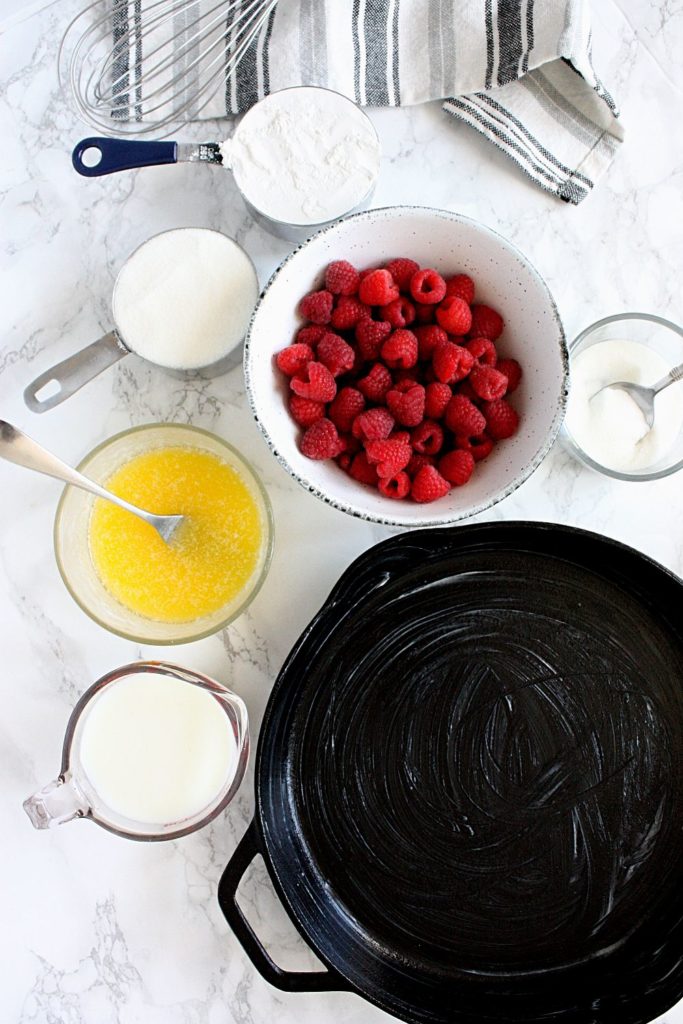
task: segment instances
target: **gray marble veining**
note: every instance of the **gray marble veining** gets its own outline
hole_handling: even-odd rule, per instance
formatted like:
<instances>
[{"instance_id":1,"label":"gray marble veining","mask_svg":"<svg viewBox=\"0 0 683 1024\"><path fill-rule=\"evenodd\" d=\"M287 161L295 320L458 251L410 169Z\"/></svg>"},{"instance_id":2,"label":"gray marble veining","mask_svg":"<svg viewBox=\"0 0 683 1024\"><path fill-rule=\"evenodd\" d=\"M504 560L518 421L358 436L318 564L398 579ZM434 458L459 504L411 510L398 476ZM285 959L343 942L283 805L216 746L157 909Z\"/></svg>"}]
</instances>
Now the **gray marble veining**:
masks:
<instances>
[{"instance_id":1,"label":"gray marble veining","mask_svg":"<svg viewBox=\"0 0 683 1024\"><path fill-rule=\"evenodd\" d=\"M131 357L44 418L29 414L20 397L28 380L111 327L111 286L124 259L145 237L171 226L202 225L220 228L238 239L252 255L263 284L288 249L251 222L231 180L220 169L188 165L86 180L71 171L70 148L89 130L77 120L57 85L55 62L58 39L80 0L10 6L0 45L2 55L0 193L1 240L0 263L0 407L2 414L74 463L98 441L133 423L167 420L201 425L231 439L263 474L273 500L277 537L272 571L256 602L225 634L181 649L141 648L104 633L78 610L62 588L52 554L51 529L59 485L5 466L0 503L0 649L2 653L0 734L3 928L0 937L0 1021L45 1024L313 1024L322 1020L353 1024L389 1019L350 994L291 996L269 988L251 966L221 917L215 898L218 877L252 815L251 772L229 812L203 832L166 845L128 844L85 822L44 834L34 833L20 806L25 796L55 774L65 722L78 695L105 670L141 656L164 656L213 675L236 689L247 702L255 735L270 687L288 649L350 560L390 531L345 517L302 493L271 457L247 409L239 370L215 380L183 382ZM556 297L569 336L608 313L636 309L683 321L680 274L683 263L683 136L678 129L682 99L683 2L676 0L603 0L594 4L596 50L622 111L628 138L609 175L579 208L570 208L537 190L504 157L464 125L445 118L438 105L371 112L386 155L374 203L422 202L472 215L511 238L535 263ZM680 522L683 482L680 476L645 485L620 484L594 476L556 448L528 482L486 517L556 520L614 535L683 574ZM242 901L282 966L307 968L314 962L271 893L263 867L257 864L244 884ZM189 125L181 137L189 141L221 137L224 125ZM683 1005L661 1018L669 1024L683 1024Z\"/></svg>"}]
</instances>

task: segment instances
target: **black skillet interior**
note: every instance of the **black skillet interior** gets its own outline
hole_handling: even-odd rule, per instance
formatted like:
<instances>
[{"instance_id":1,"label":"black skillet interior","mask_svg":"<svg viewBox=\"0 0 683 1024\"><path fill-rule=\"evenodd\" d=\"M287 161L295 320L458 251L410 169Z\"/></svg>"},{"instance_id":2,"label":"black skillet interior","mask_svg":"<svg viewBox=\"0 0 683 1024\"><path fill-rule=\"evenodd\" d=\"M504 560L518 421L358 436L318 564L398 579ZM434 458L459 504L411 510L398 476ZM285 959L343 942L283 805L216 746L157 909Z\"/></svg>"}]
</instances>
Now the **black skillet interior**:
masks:
<instances>
[{"instance_id":1,"label":"black skillet interior","mask_svg":"<svg viewBox=\"0 0 683 1024\"><path fill-rule=\"evenodd\" d=\"M395 1015L410 1021L644 1024L683 996L683 867L682 862L683 648L680 581L637 552L599 536L549 524L499 523L404 534L367 551L349 568L290 656L274 688L262 728L257 763L257 819L264 856L280 896L309 944L358 992Z\"/></svg>"}]
</instances>

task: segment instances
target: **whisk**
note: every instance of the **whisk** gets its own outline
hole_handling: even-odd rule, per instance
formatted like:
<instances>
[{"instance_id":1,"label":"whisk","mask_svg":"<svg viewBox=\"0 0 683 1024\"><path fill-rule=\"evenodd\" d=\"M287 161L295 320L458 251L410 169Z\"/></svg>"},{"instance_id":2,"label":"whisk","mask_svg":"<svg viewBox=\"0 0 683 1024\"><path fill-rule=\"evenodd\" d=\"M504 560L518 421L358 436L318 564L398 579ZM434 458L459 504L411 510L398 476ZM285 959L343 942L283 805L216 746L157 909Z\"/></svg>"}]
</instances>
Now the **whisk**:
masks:
<instances>
[{"instance_id":1,"label":"whisk","mask_svg":"<svg viewBox=\"0 0 683 1024\"><path fill-rule=\"evenodd\" d=\"M70 22L60 46L58 67L61 85L69 87L80 116L103 135L148 134L162 136L171 123L198 117L219 89L227 87L238 65L267 20L279 0L94 0Z\"/></svg>"}]
</instances>

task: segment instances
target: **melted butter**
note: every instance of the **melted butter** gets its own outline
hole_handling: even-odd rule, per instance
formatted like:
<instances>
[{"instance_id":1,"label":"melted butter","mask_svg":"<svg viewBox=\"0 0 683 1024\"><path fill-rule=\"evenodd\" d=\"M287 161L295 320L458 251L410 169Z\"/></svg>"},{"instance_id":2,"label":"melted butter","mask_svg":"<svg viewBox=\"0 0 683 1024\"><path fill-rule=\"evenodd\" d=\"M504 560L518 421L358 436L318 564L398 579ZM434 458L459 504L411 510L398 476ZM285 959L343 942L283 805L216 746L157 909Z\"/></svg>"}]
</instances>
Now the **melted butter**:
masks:
<instances>
[{"instance_id":1,"label":"melted butter","mask_svg":"<svg viewBox=\"0 0 683 1024\"><path fill-rule=\"evenodd\" d=\"M138 455L115 472L105 485L117 495L156 514L181 514L188 517L167 545L150 525L106 501L97 498L91 516L89 541L93 562L103 584L118 601L132 611L160 622L187 622L209 615L232 602L248 585L260 561L265 533L260 509L251 490L236 470L207 451L184 447L169 447Z\"/></svg>"}]
</instances>

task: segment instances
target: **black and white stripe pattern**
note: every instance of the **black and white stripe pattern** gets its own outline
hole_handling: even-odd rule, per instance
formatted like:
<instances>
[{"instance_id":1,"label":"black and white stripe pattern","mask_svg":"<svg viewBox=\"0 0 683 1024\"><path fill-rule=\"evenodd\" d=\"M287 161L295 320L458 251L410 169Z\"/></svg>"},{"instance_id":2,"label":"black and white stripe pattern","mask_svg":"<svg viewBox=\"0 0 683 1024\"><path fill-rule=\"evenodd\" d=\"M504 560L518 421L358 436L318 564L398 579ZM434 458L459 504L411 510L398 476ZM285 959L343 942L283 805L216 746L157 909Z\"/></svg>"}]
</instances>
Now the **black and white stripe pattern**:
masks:
<instances>
[{"instance_id":1,"label":"black and white stripe pattern","mask_svg":"<svg viewBox=\"0 0 683 1024\"><path fill-rule=\"evenodd\" d=\"M354 98L361 106L391 106L400 105L399 57L399 42L398 25L400 0L353 0L351 26L354 57Z\"/></svg>"},{"instance_id":2,"label":"black and white stripe pattern","mask_svg":"<svg viewBox=\"0 0 683 1024\"><path fill-rule=\"evenodd\" d=\"M234 73L226 78L225 88L193 110L193 116L216 117L243 112L271 91L303 84L325 86L347 95L363 106L392 106L445 98L445 111L471 125L512 158L536 183L570 203L580 203L609 164L623 138L617 108L593 68L588 0L469 0L461 5L452 0L279 0L262 23ZM138 46L115 49L114 71L117 76L118 118L144 119L144 54ZM220 39L227 58L239 35L241 14L268 0L226 0L226 16ZM137 27L145 16L139 0L112 0L114 46L132 20ZM210 9L216 0L194 0Z\"/></svg>"}]
</instances>

